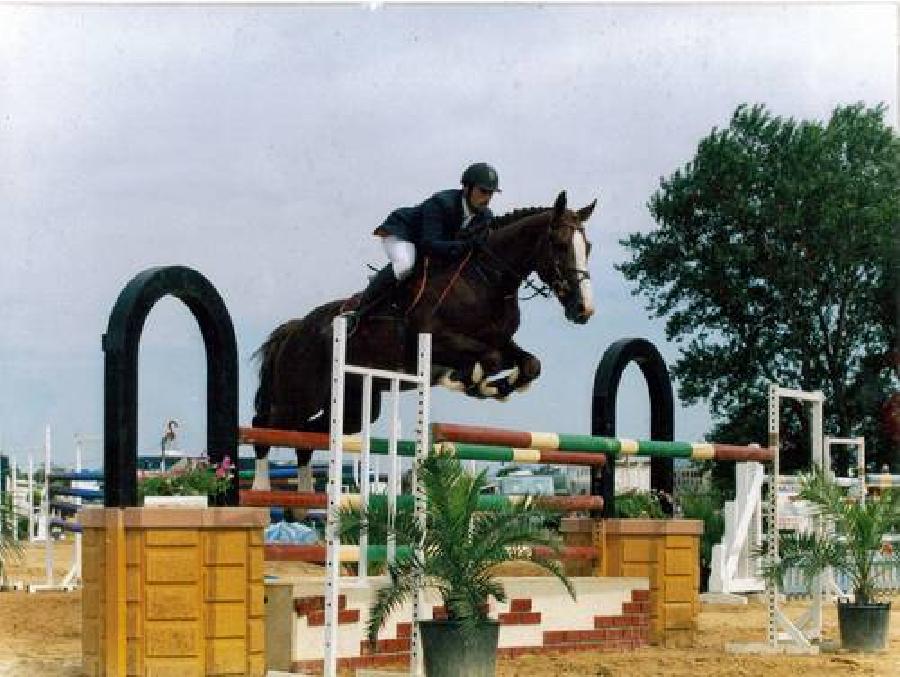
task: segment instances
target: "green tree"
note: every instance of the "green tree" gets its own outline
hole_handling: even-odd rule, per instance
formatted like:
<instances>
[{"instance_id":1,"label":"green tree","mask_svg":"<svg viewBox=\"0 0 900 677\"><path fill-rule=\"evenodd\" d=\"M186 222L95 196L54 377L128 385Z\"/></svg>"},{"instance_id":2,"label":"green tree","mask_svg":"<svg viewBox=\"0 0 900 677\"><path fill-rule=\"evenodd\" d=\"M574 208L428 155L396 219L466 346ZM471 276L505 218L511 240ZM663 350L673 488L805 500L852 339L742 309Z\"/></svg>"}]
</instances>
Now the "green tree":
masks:
<instances>
[{"instance_id":1,"label":"green tree","mask_svg":"<svg viewBox=\"0 0 900 677\"><path fill-rule=\"evenodd\" d=\"M879 464L896 462L898 440L888 432L886 406L900 383L898 339L898 293L900 278L900 139L885 123L885 106L867 108L862 103L836 108L827 123L774 116L762 105L738 107L726 129L715 129L699 143L694 159L660 183L648 206L659 228L647 233L633 233L621 241L632 257L617 268L637 286L633 293L644 297L651 315L666 319L666 337L679 345L679 357L673 368L680 398L688 404L707 399L716 424L710 435L721 441L766 441L766 385L770 380L789 387L823 391L826 397L826 431L841 435L864 435ZM800 447L782 457L785 468L806 466L809 451ZM796 445L809 437L794 421Z\"/></svg>"}]
</instances>

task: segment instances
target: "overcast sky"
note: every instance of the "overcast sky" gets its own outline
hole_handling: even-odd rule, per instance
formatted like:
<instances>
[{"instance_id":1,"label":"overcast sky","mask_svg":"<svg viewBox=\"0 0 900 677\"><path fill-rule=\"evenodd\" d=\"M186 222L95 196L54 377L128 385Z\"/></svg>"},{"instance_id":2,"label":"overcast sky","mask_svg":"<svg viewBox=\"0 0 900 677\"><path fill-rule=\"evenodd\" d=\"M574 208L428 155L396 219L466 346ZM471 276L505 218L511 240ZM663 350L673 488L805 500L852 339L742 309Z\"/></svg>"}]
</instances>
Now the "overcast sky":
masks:
<instances>
[{"instance_id":1,"label":"overcast sky","mask_svg":"<svg viewBox=\"0 0 900 677\"><path fill-rule=\"evenodd\" d=\"M653 340L670 363L678 355L613 266L625 258L617 239L654 226L645 205L660 181L693 157L699 139L727 121L738 104L762 102L779 115L823 119L840 104L886 102L895 121L897 94L897 7L887 4L766 5L385 6L0 6L0 441L21 452L42 445L44 424L50 423L59 460L71 461L73 434L102 431L102 335L115 297L132 276L151 265L184 264L203 272L221 292L234 319L241 359L241 421L249 422L257 374L248 357L277 323L364 286L366 262L382 265L383 255L371 231L395 206L414 204L438 189L454 187L465 164L485 159L498 167L504 191L493 205L498 214L521 206L550 205L561 188L575 207L600 199L589 225L597 314L586 327L568 324L556 300L527 302L518 342L542 358L545 373L530 391L503 404L475 402L447 392L435 392L433 420L493 421L501 425L587 433L593 372L604 349L619 337L640 336ZM166 419L182 421L181 447L200 450L205 444L205 368L200 334L181 303L164 298L149 316L141 351L140 451L155 451ZM648 407L638 371L627 371L618 416L620 434L642 438L648 434ZM676 411L676 437L700 439L711 425L706 407ZM85 461L96 467L102 456L98 444Z\"/></svg>"}]
</instances>

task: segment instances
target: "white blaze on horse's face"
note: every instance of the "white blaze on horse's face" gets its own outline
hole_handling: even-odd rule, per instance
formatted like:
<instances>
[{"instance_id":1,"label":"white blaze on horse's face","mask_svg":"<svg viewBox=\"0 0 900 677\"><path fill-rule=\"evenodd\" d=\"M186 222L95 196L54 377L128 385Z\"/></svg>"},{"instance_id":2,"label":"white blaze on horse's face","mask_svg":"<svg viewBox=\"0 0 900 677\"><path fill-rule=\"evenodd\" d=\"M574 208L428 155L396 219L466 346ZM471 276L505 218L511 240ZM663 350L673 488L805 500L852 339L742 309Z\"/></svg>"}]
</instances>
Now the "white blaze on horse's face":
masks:
<instances>
[{"instance_id":1,"label":"white blaze on horse's face","mask_svg":"<svg viewBox=\"0 0 900 677\"><path fill-rule=\"evenodd\" d=\"M577 271L587 271L588 249L585 231L581 228L573 230L574 269ZM586 322L594 313L593 294L590 279L587 275L580 276L579 287L579 293L581 300L581 314Z\"/></svg>"}]
</instances>

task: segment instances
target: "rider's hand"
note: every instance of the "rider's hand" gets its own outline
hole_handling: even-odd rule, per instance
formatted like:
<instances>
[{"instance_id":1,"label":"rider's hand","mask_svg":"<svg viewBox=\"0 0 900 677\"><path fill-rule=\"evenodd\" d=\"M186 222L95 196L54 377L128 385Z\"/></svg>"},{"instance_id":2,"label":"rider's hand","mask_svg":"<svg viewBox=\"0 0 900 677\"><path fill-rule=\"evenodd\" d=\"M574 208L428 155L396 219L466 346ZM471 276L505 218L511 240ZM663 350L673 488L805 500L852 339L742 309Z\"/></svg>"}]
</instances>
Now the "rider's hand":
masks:
<instances>
[{"instance_id":1,"label":"rider's hand","mask_svg":"<svg viewBox=\"0 0 900 677\"><path fill-rule=\"evenodd\" d=\"M472 246L471 242L466 240L453 241L448 247L447 255L451 258L461 258L471 251Z\"/></svg>"},{"instance_id":2,"label":"rider's hand","mask_svg":"<svg viewBox=\"0 0 900 677\"><path fill-rule=\"evenodd\" d=\"M484 247L487 243L489 235L489 230L486 228L481 228L473 233L468 239L468 240L474 248L479 248Z\"/></svg>"}]
</instances>

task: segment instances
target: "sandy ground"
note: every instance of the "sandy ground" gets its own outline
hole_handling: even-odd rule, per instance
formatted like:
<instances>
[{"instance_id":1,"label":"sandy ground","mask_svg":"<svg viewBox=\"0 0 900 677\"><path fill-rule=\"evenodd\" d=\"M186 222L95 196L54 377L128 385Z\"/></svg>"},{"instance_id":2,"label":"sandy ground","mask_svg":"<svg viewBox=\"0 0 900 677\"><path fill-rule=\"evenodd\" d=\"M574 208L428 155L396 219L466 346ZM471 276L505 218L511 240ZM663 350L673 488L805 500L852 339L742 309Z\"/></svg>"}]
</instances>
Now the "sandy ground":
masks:
<instances>
[{"instance_id":1,"label":"sandy ground","mask_svg":"<svg viewBox=\"0 0 900 677\"><path fill-rule=\"evenodd\" d=\"M497 677L549 677L554 676L591 677L626 676L705 677L709 675L792 677L805 673L811 675L900 675L900 598L894 598L889 649L878 655L861 655L838 652L811 657L787 657L736 656L725 653L726 642L759 642L765 639L766 615L762 605L732 606L704 606L700 616L696 647L689 649L665 649L650 647L623 654L604 654L594 653L530 656L498 661ZM21 675L29 677L69 677L80 674L80 592L50 592L31 594L24 592L0 592L0 675ZM11 568L12 578L40 582L44 576L43 551L29 551L21 564ZM825 605L825 639L835 639L837 634L836 614L833 606ZM70 545L57 548L56 575L64 574L70 559ZM299 572L296 564L271 563L269 574L284 574L288 566L296 576ZM800 616L805 605L799 603L789 603L786 608L792 617ZM301 565L299 569L321 574L321 567ZM525 571L515 570L504 573L523 575Z\"/></svg>"}]
</instances>

